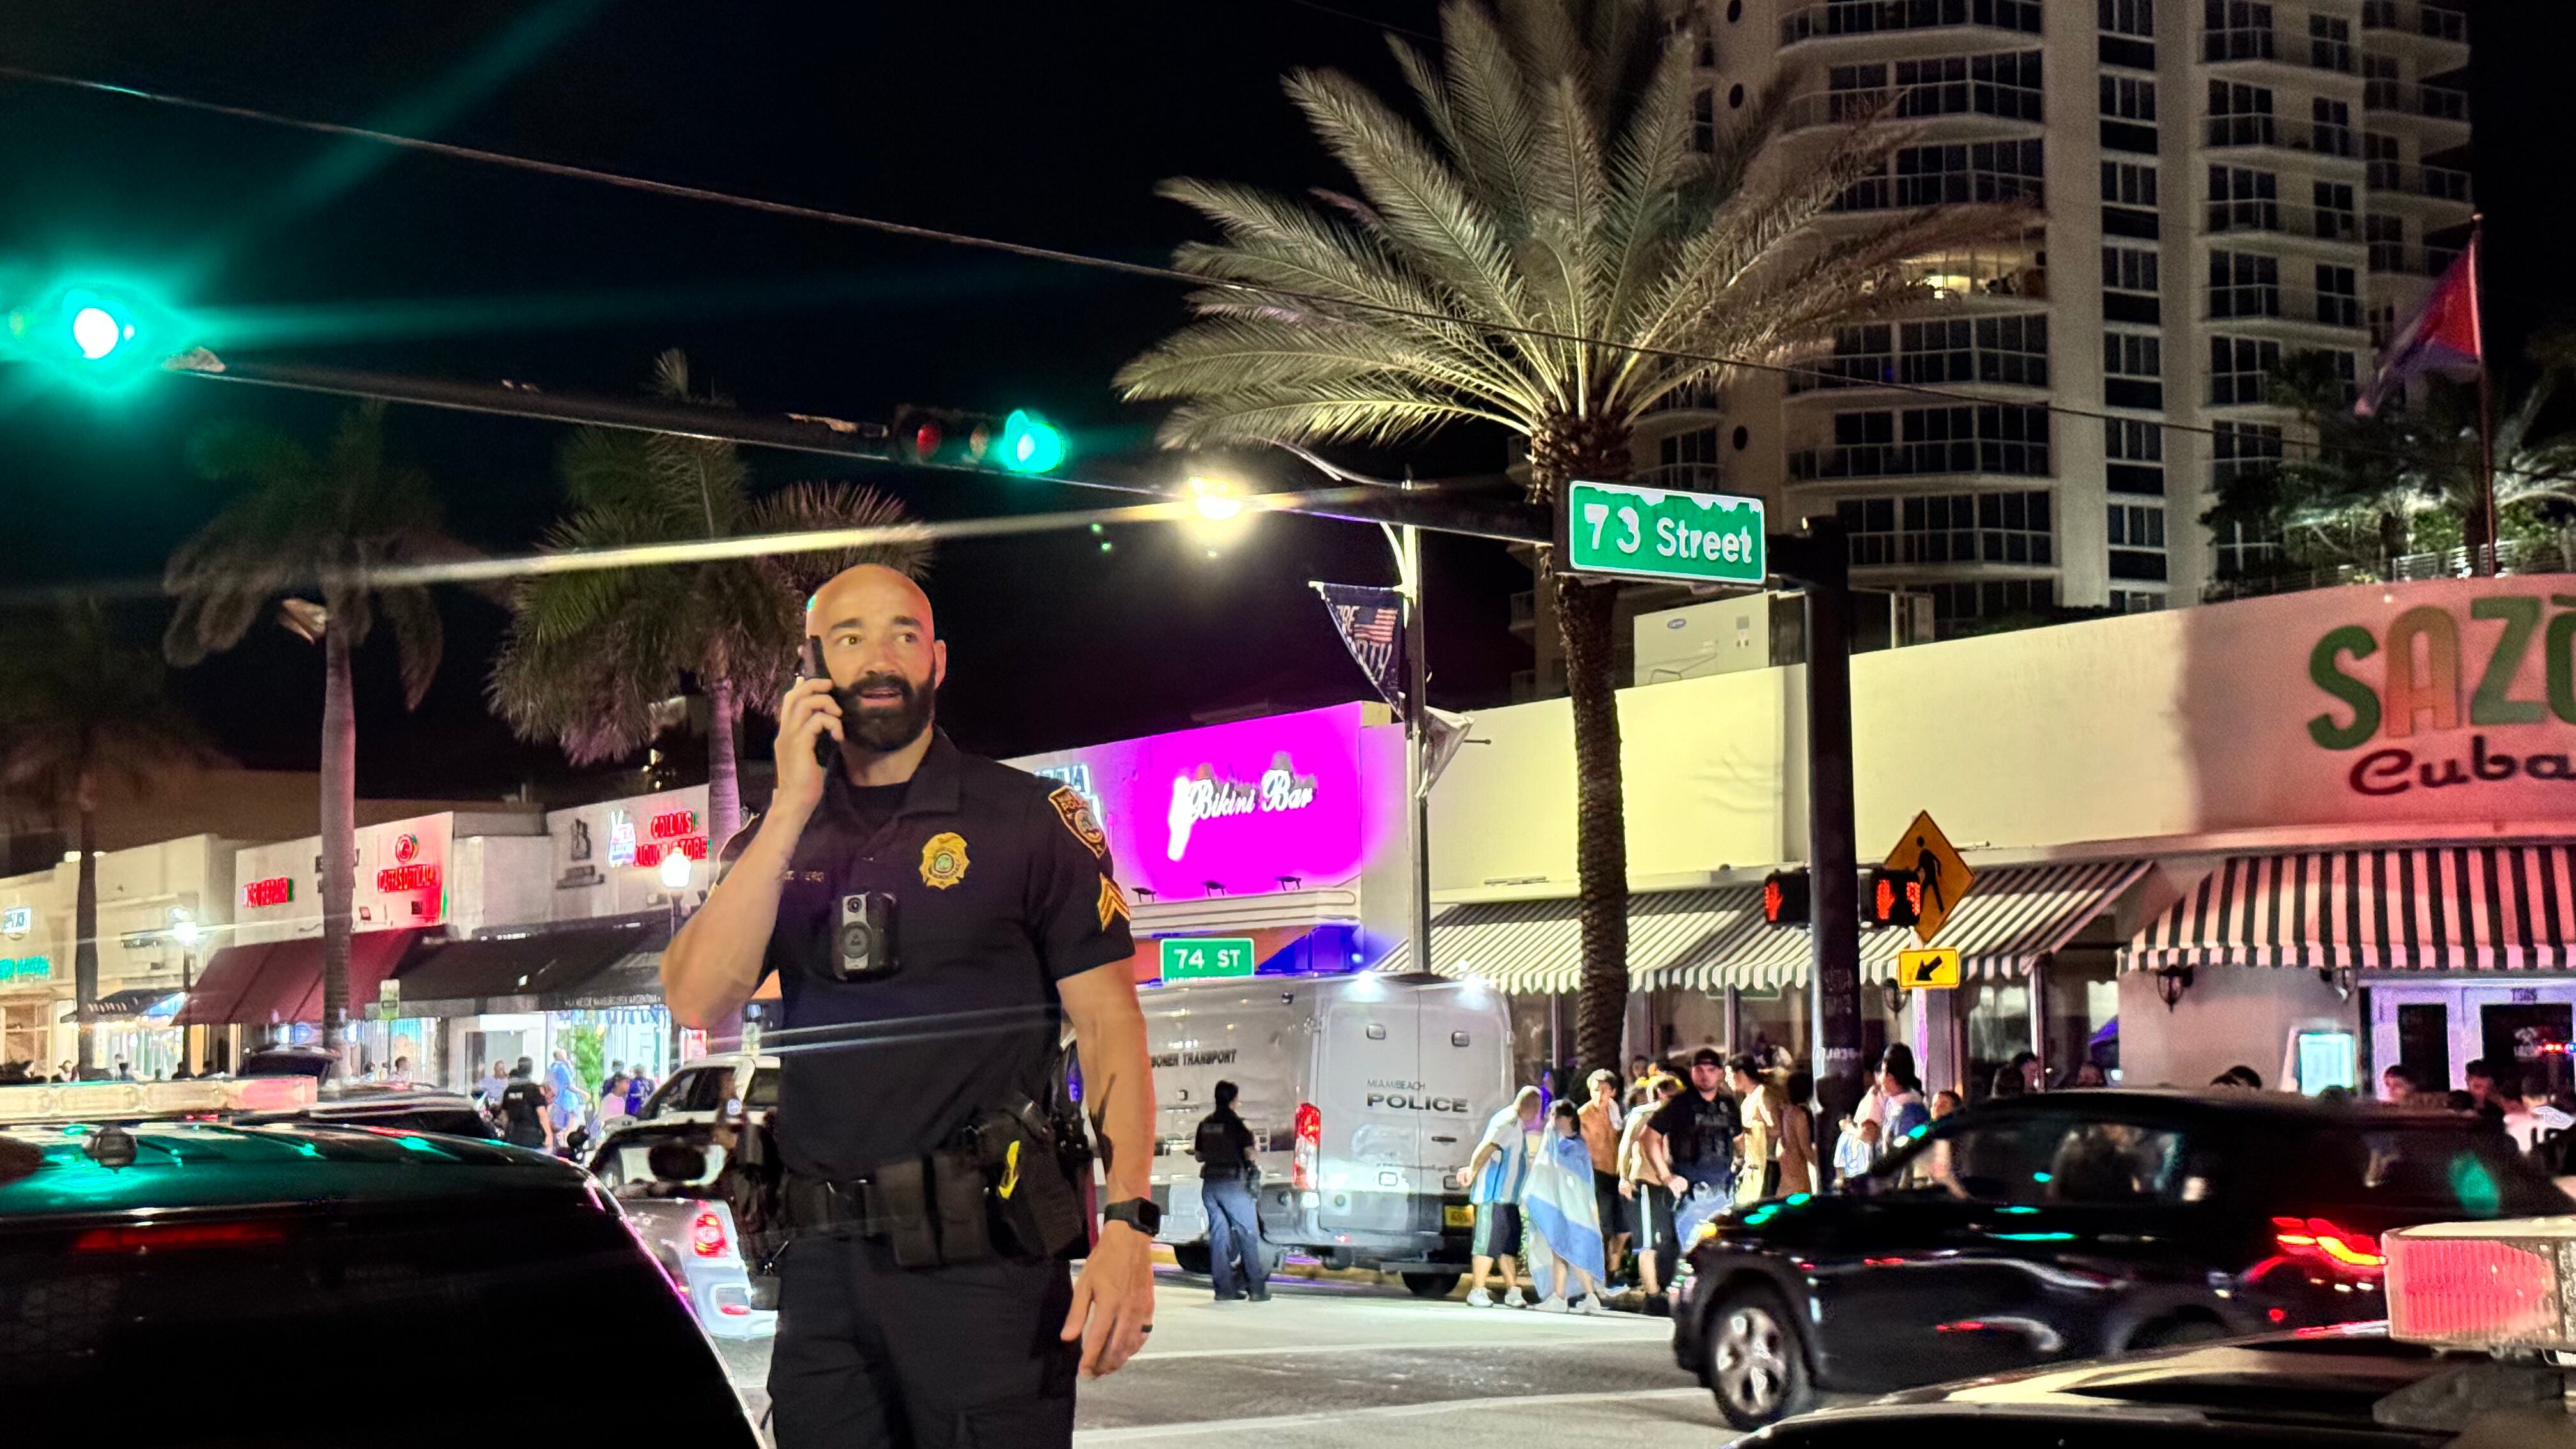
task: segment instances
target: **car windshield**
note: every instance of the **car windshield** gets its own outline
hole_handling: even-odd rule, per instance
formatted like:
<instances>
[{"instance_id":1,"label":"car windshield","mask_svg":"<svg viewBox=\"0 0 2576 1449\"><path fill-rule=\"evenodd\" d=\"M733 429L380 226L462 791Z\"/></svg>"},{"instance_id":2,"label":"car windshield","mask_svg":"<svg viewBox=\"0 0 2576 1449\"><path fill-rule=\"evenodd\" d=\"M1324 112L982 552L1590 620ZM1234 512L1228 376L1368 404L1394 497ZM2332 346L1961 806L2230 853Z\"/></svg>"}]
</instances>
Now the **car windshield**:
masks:
<instances>
[{"instance_id":1,"label":"car windshield","mask_svg":"<svg viewBox=\"0 0 2576 1449\"><path fill-rule=\"evenodd\" d=\"M436 1391L439 1384L507 1379L516 1353L547 1351L544 1335L578 1324L614 1324L619 1354L652 1368L647 1407L656 1430L715 1445L749 1443L734 1395L688 1312L613 1213L571 1192L539 1199L503 1198L214 1217L142 1228L123 1222L60 1225L22 1218L0 1226L0 1400L40 1393L51 1403L115 1404L120 1430L148 1443L347 1444L352 1427L388 1412L387 1393L399 1392L404 1439L468 1440L490 1430L500 1399ZM508 1393L507 1421L515 1434L570 1435L596 1431L595 1406L564 1381L548 1391ZM132 1389L148 1382L149 1402L137 1402ZM418 1393L393 1389L406 1376Z\"/></svg>"}]
</instances>

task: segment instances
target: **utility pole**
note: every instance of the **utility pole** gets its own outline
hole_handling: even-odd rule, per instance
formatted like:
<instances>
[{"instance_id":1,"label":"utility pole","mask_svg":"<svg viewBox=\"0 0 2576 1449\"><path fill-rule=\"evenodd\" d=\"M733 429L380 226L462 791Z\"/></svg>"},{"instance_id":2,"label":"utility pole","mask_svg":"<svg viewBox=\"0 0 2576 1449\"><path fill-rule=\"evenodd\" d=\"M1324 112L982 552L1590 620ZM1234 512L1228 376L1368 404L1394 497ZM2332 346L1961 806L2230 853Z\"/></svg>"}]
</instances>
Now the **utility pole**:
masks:
<instances>
[{"instance_id":1,"label":"utility pole","mask_svg":"<svg viewBox=\"0 0 2576 1449\"><path fill-rule=\"evenodd\" d=\"M1775 537L1769 542L1779 572L1804 590L1809 815L1811 1023L1818 1098L1832 1121L1853 1111L1863 1093L1858 948L1858 865L1853 774L1850 663L1851 606L1847 544L1837 520L1811 519L1804 537Z\"/></svg>"},{"instance_id":2,"label":"utility pole","mask_svg":"<svg viewBox=\"0 0 2576 1449\"><path fill-rule=\"evenodd\" d=\"M1429 787L1429 707L1427 701L1427 647L1420 528L1410 522L1395 530L1406 635L1405 723L1407 750L1407 836L1409 879L1409 930L1414 944L1410 963L1417 972L1431 969L1432 955L1428 793ZM1409 475L1403 486L1409 492L1415 485Z\"/></svg>"}]
</instances>

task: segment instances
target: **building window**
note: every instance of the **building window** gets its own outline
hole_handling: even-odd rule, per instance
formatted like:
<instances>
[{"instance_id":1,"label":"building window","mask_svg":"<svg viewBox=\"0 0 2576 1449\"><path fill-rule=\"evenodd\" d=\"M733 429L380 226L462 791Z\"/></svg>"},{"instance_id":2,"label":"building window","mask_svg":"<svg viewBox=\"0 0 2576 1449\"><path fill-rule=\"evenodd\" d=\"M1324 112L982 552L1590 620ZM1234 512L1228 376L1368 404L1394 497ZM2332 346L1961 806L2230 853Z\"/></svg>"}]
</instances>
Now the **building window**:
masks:
<instances>
[{"instance_id":1,"label":"building window","mask_svg":"<svg viewBox=\"0 0 2576 1449\"><path fill-rule=\"evenodd\" d=\"M2047 321L2045 313L1979 318L1974 325L1978 381L2046 388L2049 381Z\"/></svg>"},{"instance_id":2,"label":"building window","mask_svg":"<svg viewBox=\"0 0 2576 1449\"><path fill-rule=\"evenodd\" d=\"M1991 580L1971 583L1936 583L1923 586L1922 590L1933 597L1936 620L1947 622L2000 618L2019 615L2047 615L2054 610L2057 597L2054 579L2030 579Z\"/></svg>"},{"instance_id":3,"label":"building window","mask_svg":"<svg viewBox=\"0 0 2576 1449\"><path fill-rule=\"evenodd\" d=\"M2213 558L2217 574L2220 578L2241 578L2262 572L2278 555L2280 543L2257 526L2240 523L2230 523L2213 527Z\"/></svg>"},{"instance_id":4,"label":"building window","mask_svg":"<svg viewBox=\"0 0 2576 1449\"><path fill-rule=\"evenodd\" d=\"M2393 56L2364 54L2361 61L2361 71L2365 81L2365 110L2398 108L2401 94L2397 61Z\"/></svg>"},{"instance_id":5,"label":"building window","mask_svg":"<svg viewBox=\"0 0 2576 1449\"><path fill-rule=\"evenodd\" d=\"M1703 154L1713 154L1716 147L1715 91L1703 89L1694 93L1691 104L1693 150Z\"/></svg>"},{"instance_id":6,"label":"building window","mask_svg":"<svg viewBox=\"0 0 2576 1449\"><path fill-rule=\"evenodd\" d=\"M2353 73L2355 54L2351 41L2350 21L2339 18L2312 14L2309 19L2310 52L2309 59L2311 67L2347 74Z\"/></svg>"},{"instance_id":7,"label":"building window","mask_svg":"<svg viewBox=\"0 0 2576 1449\"><path fill-rule=\"evenodd\" d=\"M2399 140L2393 135L2365 132L2362 138L2363 155L2366 162L2366 182L2373 189L2398 189L2402 178Z\"/></svg>"},{"instance_id":8,"label":"building window","mask_svg":"<svg viewBox=\"0 0 2576 1449\"><path fill-rule=\"evenodd\" d=\"M2031 386L2048 385L2048 344L2044 313L1901 324L1867 324L1837 328L1833 354L1791 375L1788 386L1794 394L1826 387L1982 381Z\"/></svg>"},{"instance_id":9,"label":"building window","mask_svg":"<svg viewBox=\"0 0 2576 1449\"><path fill-rule=\"evenodd\" d=\"M2312 98L2312 148L2319 154L2340 157L2353 157L2356 153L2356 144L2350 122L2350 107L2348 102L2321 97Z\"/></svg>"},{"instance_id":10,"label":"building window","mask_svg":"<svg viewBox=\"0 0 2576 1449\"><path fill-rule=\"evenodd\" d=\"M1959 114L1977 114L2032 121L2042 120L2041 51L2032 51L1900 61L1896 63L1897 115L1904 117ZM1880 67L1852 67L1856 70L1884 70Z\"/></svg>"},{"instance_id":11,"label":"building window","mask_svg":"<svg viewBox=\"0 0 2576 1449\"><path fill-rule=\"evenodd\" d=\"M2126 206L2153 208L2158 205L2156 167L2152 164L2106 161L2101 164L2103 201Z\"/></svg>"},{"instance_id":12,"label":"building window","mask_svg":"<svg viewBox=\"0 0 2576 1449\"><path fill-rule=\"evenodd\" d=\"M2110 549L2110 572L2114 577L2157 580L2166 579L2165 509L2161 503L2147 504L2114 501L2107 507L2107 538Z\"/></svg>"},{"instance_id":13,"label":"building window","mask_svg":"<svg viewBox=\"0 0 2576 1449\"><path fill-rule=\"evenodd\" d=\"M2023 199L2035 201L2042 199L2043 158L2041 141L2031 140L1904 148L1896 153L1892 163L1893 186L1887 173L1865 177L1844 191L1834 204L1837 211L1848 211Z\"/></svg>"},{"instance_id":14,"label":"building window","mask_svg":"<svg viewBox=\"0 0 2576 1449\"><path fill-rule=\"evenodd\" d=\"M2211 147L2273 145L2275 140L2272 92L2268 88L2214 80L2209 82L2209 118L2207 124L2207 144Z\"/></svg>"},{"instance_id":15,"label":"building window","mask_svg":"<svg viewBox=\"0 0 2576 1449\"><path fill-rule=\"evenodd\" d=\"M2153 0L2098 0L2098 28L2103 32L2150 39L2154 36Z\"/></svg>"},{"instance_id":16,"label":"building window","mask_svg":"<svg viewBox=\"0 0 2576 1449\"><path fill-rule=\"evenodd\" d=\"M1714 426L1667 436L1659 440L1660 467L1656 471L1655 484L1660 487L1701 492L1721 492L1719 431Z\"/></svg>"},{"instance_id":17,"label":"building window","mask_svg":"<svg viewBox=\"0 0 2576 1449\"><path fill-rule=\"evenodd\" d=\"M2113 611L2123 613L2136 613L2160 611L2165 607L2166 597L2162 591L2114 588L2109 591L2109 606Z\"/></svg>"},{"instance_id":18,"label":"building window","mask_svg":"<svg viewBox=\"0 0 2576 1449\"><path fill-rule=\"evenodd\" d=\"M2373 351L2385 350L2394 332L2395 307L2393 303L2372 307L2367 314L2367 330Z\"/></svg>"},{"instance_id":19,"label":"building window","mask_svg":"<svg viewBox=\"0 0 2576 1449\"><path fill-rule=\"evenodd\" d=\"M1974 370L1973 327L1967 319L1905 324L1900 327L1900 379L1907 383L1935 383L1970 380Z\"/></svg>"},{"instance_id":20,"label":"building window","mask_svg":"<svg viewBox=\"0 0 2576 1449\"><path fill-rule=\"evenodd\" d=\"M2104 337L2105 404L2147 409L2161 408L2161 342L2157 335L2125 332L2107 332Z\"/></svg>"},{"instance_id":21,"label":"building window","mask_svg":"<svg viewBox=\"0 0 2576 1449\"><path fill-rule=\"evenodd\" d=\"M2218 422L2211 426L2211 491L2221 492L2252 477L2277 468L2283 457L2283 429L2275 425Z\"/></svg>"},{"instance_id":22,"label":"building window","mask_svg":"<svg viewBox=\"0 0 2576 1449\"><path fill-rule=\"evenodd\" d=\"M2162 495L2164 488L2161 424L2141 420L2114 418L2105 420L2106 444L2106 487L2114 492Z\"/></svg>"},{"instance_id":23,"label":"building window","mask_svg":"<svg viewBox=\"0 0 2576 1449\"><path fill-rule=\"evenodd\" d=\"M2020 404L1989 404L1936 408L1840 413L1833 418L1833 447L1795 452L1790 459L1792 476L1802 480L1854 477L1888 477L1973 472L2043 476L2050 473L2049 416L2046 407Z\"/></svg>"},{"instance_id":24,"label":"building window","mask_svg":"<svg viewBox=\"0 0 2576 1449\"><path fill-rule=\"evenodd\" d=\"M2152 154L2158 149L2155 122L2155 83L2153 79L2122 77L2106 73L2099 77L2100 142L2106 149Z\"/></svg>"},{"instance_id":25,"label":"building window","mask_svg":"<svg viewBox=\"0 0 2576 1449\"><path fill-rule=\"evenodd\" d=\"M2159 260L2157 252L2134 247L2106 246L2101 249L2103 271L2104 317L2111 321L2156 324L2159 320Z\"/></svg>"},{"instance_id":26,"label":"building window","mask_svg":"<svg viewBox=\"0 0 2576 1449\"><path fill-rule=\"evenodd\" d=\"M2210 257L2207 316L2214 318L2276 317L2282 315L2277 258L2260 254L2212 250Z\"/></svg>"},{"instance_id":27,"label":"building window","mask_svg":"<svg viewBox=\"0 0 2576 1449\"><path fill-rule=\"evenodd\" d=\"M1842 501L1836 511L1851 544L1851 562L1856 566L1973 564L1988 563L2046 566L2053 562L2053 536L2050 525L2050 495L2044 491L1920 495Z\"/></svg>"},{"instance_id":28,"label":"building window","mask_svg":"<svg viewBox=\"0 0 2576 1449\"><path fill-rule=\"evenodd\" d=\"M2316 320L2323 324L2340 327L2358 327L2361 321L2355 268L2320 263L2315 265L2316 302Z\"/></svg>"},{"instance_id":29,"label":"building window","mask_svg":"<svg viewBox=\"0 0 2576 1449\"><path fill-rule=\"evenodd\" d=\"M2312 197L2315 209L2313 234L2321 239L2349 241L2357 236L2354 190L2350 183L2312 182Z\"/></svg>"},{"instance_id":30,"label":"building window","mask_svg":"<svg viewBox=\"0 0 2576 1449\"><path fill-rule=\"evenodd\" d=\"M2376 273L2406 271L2405 254L2405 230L2403 217L2375 213L2365 218L2369 270Z\"/></svg>"},{"instance_id":31,"label":"building window","mask_svg":"<svg viewBox=\"0 0 2576 1449\"><path fill-rule=\"evenodd\" d=\"M2273 58L2273 7L2245 0L2204 0L2204 59L2208 62Z\"/></svg>"},{"instance_id":32,"label":"building window","mask_svg":"<svg viewBox=\"0 0 2576 1449\"><path fill-rule=\"evenodd\" d=\"M2272 173L2245 168L2209 166L2208 230L2214 233L2234 231L2263 231L2276 232L2282 229L2277 193L2277 177Z\"/></svg>"},{"instance_id":33,"label":"building window","mask_svg":"<svg viewBox=\"0 0 2576 1449\"><path fill-rule=\"evenodd\" d=\"M1794 394L1825 387L1884 384L1897 378L1892 324L1863 324L1836 328L1832 354L1808 364L1804 370L1790 374L1788 390Z\"/></svg>"},{"instance_id":34,"label":"building window","mask_svg":"<svg viewBox=\"0 0 2576 1449\"><path fill-rule=\"evenodd\" d=\"M2268 374L2280 364L2280 347L2277 342L2221 336L2211 337L2210 402L2212 406L2250 405L2264 402Z\"/></svg>"}]
</instances>

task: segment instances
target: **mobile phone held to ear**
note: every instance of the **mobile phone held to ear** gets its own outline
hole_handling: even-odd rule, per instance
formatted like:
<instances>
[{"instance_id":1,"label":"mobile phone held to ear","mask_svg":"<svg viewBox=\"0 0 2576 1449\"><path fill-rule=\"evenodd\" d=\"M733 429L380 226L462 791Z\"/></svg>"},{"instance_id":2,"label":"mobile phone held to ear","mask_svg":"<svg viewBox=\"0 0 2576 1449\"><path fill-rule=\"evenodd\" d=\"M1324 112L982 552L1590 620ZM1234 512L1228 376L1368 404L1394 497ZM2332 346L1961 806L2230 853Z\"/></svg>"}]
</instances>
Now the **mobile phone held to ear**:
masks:
<instances>
[{"instance_id":1,"label":"mobile phone held to ear","mask_svg":"<svg viewBox=\"0 0 2576 1449\"><path fill-rule=\"evenodd\" d=\"M830 678L824 662L820 637L808 635L800 647L799 678ZM838 744L828 732L817 736L815 743L815 753L818 762L828 770L838 763L839 755Z\"/></svg>"}]
</instances>

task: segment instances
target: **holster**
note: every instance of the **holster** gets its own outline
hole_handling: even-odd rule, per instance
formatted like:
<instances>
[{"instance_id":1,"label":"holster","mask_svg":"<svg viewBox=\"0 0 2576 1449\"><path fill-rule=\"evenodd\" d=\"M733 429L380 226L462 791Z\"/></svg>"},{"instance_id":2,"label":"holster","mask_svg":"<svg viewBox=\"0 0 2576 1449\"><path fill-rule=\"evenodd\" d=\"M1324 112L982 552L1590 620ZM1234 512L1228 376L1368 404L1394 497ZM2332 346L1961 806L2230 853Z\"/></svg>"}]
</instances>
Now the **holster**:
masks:
<instances>
[{"instance_id":1,"label":"holster","mask_svg":"<svg viewBox=\"0 0 2576 1449\"><path fill-rule=\"evenodd\" d=\"M777 1260L792 1237L792 1216L787 1199L785 1170L775 1139L775 1112L762 1122L744 1120L735 1124L736 1140L716 1183L734 1218L746 1272L759 1288L761 1279L774 1280Z\"/></svg>"}]
</instances>

